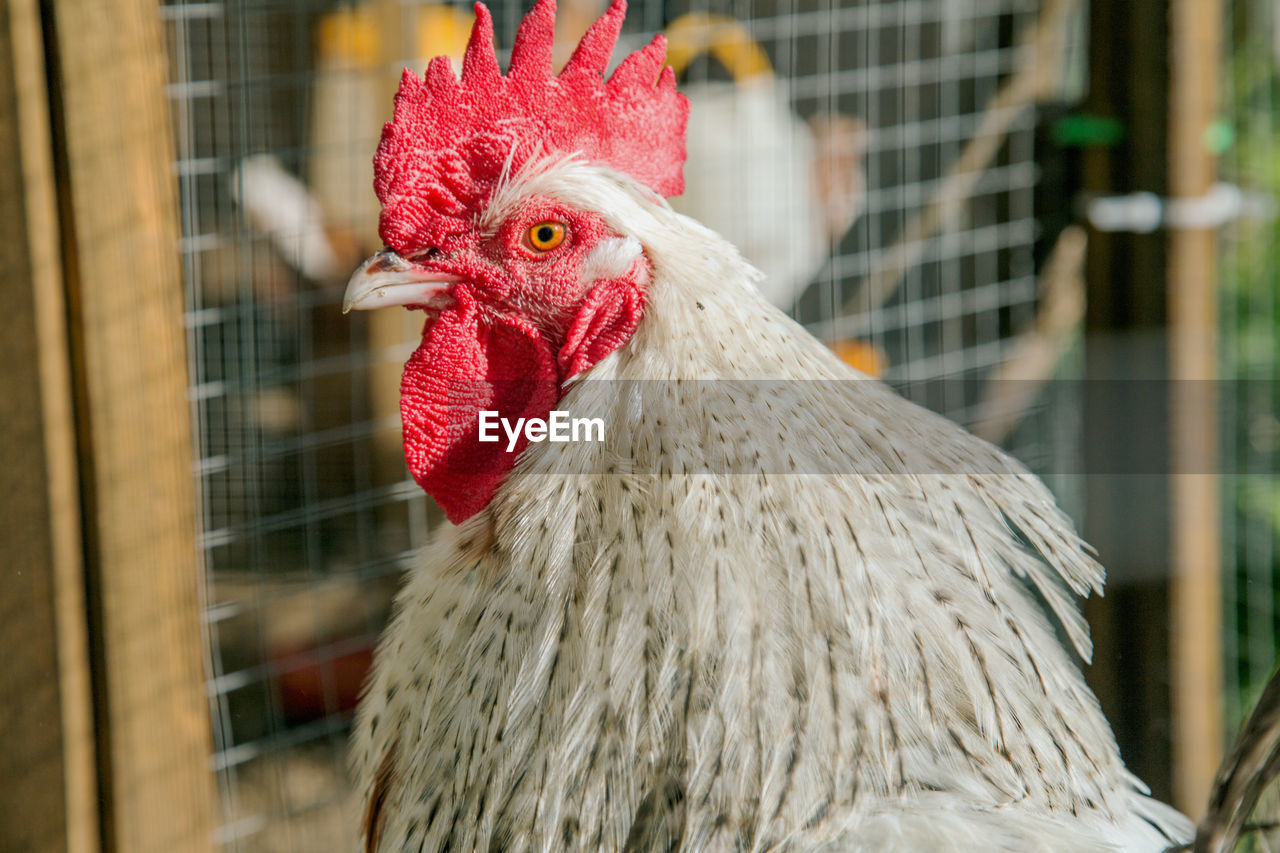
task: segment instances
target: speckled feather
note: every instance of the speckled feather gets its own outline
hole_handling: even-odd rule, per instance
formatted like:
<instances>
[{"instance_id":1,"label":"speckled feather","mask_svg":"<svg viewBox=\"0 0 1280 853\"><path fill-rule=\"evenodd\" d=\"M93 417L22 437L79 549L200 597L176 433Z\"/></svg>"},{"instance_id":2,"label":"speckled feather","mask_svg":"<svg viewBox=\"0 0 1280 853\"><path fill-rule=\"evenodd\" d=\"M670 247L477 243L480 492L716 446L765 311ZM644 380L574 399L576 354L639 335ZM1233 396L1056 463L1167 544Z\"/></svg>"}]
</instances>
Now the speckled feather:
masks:
<instances>
[{"instance_id":1,"label":"speckled feather","mask_svg":"<svg viewBox=\"0 0 1280 853\"><path fill-rule=\"evenodd\" d=\"M1113 736L1072 655L1056 638L1056 622L1086 658L1090 644L1074 598L1102 586L1103 572L1042 484L1001 452L844 365L755 291L756 274L727 242L677 213L636 182L602 167L565 160L518 176L495 194L491 210L546 196L601 214L619 234L638 240L653 267L645 316L630 341L578 379L557 407L607 415L606 442L531 445L488 507L459 528L447 528L407 580L360 711L352 750L361 793L372 801L379 850L824 850L1158 850L1191 834L1186 818L1150 799L1123 766ZM802 404L771 411L770 401L708 397L696 379L856 379L796 384ZM715 474L756 463L759 454L769 470L826 471L837 456L855 455L864 474ZM668 399L640 406L615 380L660 380Z\"/></svg>"}]
</instances>

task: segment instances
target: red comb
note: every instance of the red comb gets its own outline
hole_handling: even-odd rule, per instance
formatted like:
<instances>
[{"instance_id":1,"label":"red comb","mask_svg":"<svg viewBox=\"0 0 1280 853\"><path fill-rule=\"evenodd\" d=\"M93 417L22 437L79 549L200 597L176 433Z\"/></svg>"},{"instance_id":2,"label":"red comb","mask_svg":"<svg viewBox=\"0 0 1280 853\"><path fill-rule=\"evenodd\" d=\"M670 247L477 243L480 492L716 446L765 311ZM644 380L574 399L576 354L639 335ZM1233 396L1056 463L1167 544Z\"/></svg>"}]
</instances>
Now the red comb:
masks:
<instances>
[{"instance_id":1,"label":"red comb","mask_svg":"<svg viewBox=\"0 0 1280 853\"><path fill-rule=\"evenodd\" d=\"M666 40L661 36L623 60L606 83L604 75L626 11L626 0L616 0L588 31L558 77L552 73L555 0L539 0L518 27L507 75L501 76L494 48L492 18L483 3L475 6L476 18L464 57L461 81L456 78L446 57L438 57L430 62L423 80L406 69L395 102L394 119L385 125L375 160L375 188L383 206L379 232L387 245L400 250L425 247L448 248L449 236L468 227L469 217L484 202L509 159L514 170L540 155L575 154L627 174L664 196L682 193L688 102L676 92L673 70L664 66Z\"/></svg>"}]
</instances>

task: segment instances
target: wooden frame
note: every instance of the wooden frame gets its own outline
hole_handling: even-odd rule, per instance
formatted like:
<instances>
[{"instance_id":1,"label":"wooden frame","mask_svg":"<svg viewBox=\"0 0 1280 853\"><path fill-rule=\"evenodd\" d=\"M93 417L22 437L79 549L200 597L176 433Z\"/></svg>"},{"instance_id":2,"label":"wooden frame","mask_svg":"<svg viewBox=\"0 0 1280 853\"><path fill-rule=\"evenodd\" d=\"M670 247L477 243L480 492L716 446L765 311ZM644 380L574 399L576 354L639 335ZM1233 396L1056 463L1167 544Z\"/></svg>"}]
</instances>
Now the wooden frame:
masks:
<instances>
[{"instance_id":1,"label":"wooden frame","mask_svg":"<svg viewBox=\"0 0 1280 853\"><path fill-rule=\"evenodd\" d=\"M1218 376L1218 260L1215 228L1179 229L1169 233L1168 312L1172 418L1171 453L1173 472L1170 495L1172 574L1170 593L1171 688L1173 709L1173 758L1175 802L1196 818L1201 817L1223 749L1223 669L1221 565L1221 478L1217 476L1220 408L1213 390ZM1171 198L1196 198L1207 194L1216 178L1216 159L1205 145L1206 133L1217 117L1223 10L1222 3L1205 0L1170 0L1169 189Z\"/></svg>"},{"instance_id":2,"label":"wooden frame","mask_svg":"<svg viewBox=\"0 0 1280 853\"><path fill-rule=\"evenodd\" d=\"M1218 408L1211 399L1217 361L1217 264L1214 229L1162 228L1148 234L1090 231L1087 266L1086 379L1085 402L1086 445L1099 454L1100 470L1126 470L1127 459L1160 458L1168 476L1120 476L1087 494L1086 538L1099 548L1109 571L1107 598L1086 605L1099 647L1118 649L1114 657L1097 659L1088 674L1120 740L1127 763L1163 797L1196 819L1202 814L1223 743L1220 482L1216 473ZM1089 147L1082 153L1084 190L1106 196L1144 190L1169 199L1201 197L1215 180L1214 158L1204 147L1205 132L1215 117L1219 77L1222 4L1208 0L1090 0L1090 92L1085 111L1122 121L1127 135L1117 145ZM1105 400L1089 405L1118 380L1137 380L1134 389L1169 388L1168 394L1139 410Z\"/></svg>"},{"instance_id":3,"label":"wooden frame","mask_svg":"<svg viewBox=\"0 0 1280 853\"><path fill-rule=\"evenodd\" d=\"M86 0L0 0L0 285L8 321L0 342L0 517L0 632L10 662L0 669L0 767L8 793L0 801L0 849L46 851L170 851L211 849L214 805L209 716L205 690L182 300L169 117L163 89L168 72L158 7L144 0L97 3Z\"/></svg>"},{"instance_id":4,"label":"wooden frame","mask_svg":"<svg viewBox=\"0 0 1280 853\"><path fill-rule=\"evenodd\" d=\"M88 851L98 847L97 800L81 556L77 543L80 530L62 287L59 258L40 23L35 0L0 4L0 229L0 287L7 320L6 334L0 336L0 447L5 448L0 466L0 579L0 644L11 652L0 674L0 776L20 780L0 802L0 845L7 849Z\"/></svg>"}]
</instances>

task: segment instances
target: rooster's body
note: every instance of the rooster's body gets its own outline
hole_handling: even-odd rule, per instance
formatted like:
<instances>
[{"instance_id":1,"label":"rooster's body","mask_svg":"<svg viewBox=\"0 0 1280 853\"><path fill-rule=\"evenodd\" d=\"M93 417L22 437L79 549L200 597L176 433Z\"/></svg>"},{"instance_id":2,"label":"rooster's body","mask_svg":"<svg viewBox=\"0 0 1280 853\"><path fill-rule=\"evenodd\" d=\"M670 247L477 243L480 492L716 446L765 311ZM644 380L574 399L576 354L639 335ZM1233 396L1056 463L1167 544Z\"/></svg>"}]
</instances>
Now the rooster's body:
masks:
<instances>
[{"instance_id":1,"label":"rooster's body","mask_svg":"<svg viewBox=\"0 0 1280 853\"><path fill-rule=\"evenodd\" d=\"M1120 759L1112 734L1056 628L1085 656L1090 645L1073 597L1100 587L1103 574L1041 483L997 450L848 368L757 293L755 272L728 242L673 211L651 189L662 177L637 179L615 165L610 156L508 159L468 221L418 237L433 221L404 200L429 194L408 178L382 181L384 236L395 250L366 265L348 291L352 304L418 304L429 312L423 344L404 374L406 441L411 471L461 525L449 529L407 581L359 716L354 748L369 850L1156 851L1191 834L1186 818L1145 796ZM602 442L529 444L517 461L473 442L475 407L528 415L555 408L604 418ZM378 168L395 172L399 129L413 125L415 92L403 93L396 122L386 131ZM503 389L527 376L553 391ZM592 31L621 24L620 3ZM503 248L508 221L522 248Z\"/></svg>"}]
</instances>

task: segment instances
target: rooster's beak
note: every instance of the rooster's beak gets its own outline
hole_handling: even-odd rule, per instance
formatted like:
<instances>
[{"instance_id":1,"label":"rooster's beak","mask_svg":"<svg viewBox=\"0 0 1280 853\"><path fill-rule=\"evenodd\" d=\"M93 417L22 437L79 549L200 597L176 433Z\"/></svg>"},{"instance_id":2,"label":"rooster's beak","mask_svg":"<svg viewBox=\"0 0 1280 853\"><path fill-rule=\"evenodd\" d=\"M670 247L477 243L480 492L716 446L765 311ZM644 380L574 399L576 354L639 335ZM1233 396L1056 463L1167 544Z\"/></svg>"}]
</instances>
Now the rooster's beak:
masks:
<instances>
[{"instance_id":1,"label":"rooster's beak","mask_svg":"<svg viewBox=\"0 0 1280 853\"><path fill-rule=\"evenodd\" d=\"M343 314L353 309L364 310L395 306L422 305L461 279L456 276L431 270L406 259L389 249L384 249L366 260L351 276L344 295Z\"/></svg>"}]
</instances>

